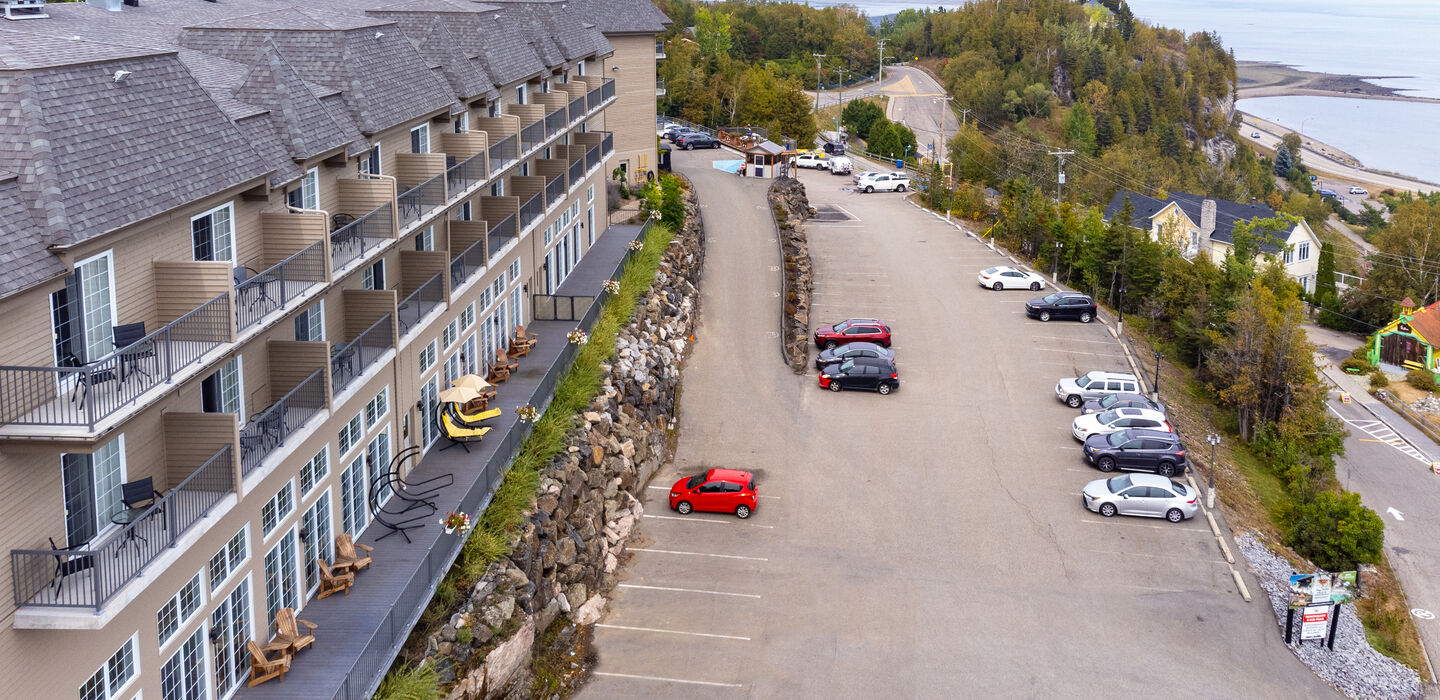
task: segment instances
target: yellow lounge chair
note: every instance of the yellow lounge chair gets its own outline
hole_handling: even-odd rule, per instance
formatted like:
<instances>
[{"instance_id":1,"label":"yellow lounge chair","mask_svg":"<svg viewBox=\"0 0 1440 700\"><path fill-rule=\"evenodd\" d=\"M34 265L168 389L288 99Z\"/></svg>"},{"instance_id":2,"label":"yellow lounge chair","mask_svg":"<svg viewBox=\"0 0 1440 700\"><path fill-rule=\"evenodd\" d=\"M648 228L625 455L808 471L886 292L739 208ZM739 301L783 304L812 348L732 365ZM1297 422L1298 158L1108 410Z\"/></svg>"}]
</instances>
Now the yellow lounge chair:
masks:
<instances>
[{"instance_id":1,"label":"yellow lounge chair","mask_svg":"<svg viewBox=\"0 0 1440 700\"><path fill-rule=\"evenodd\" d=\"M456 416L460 422L468 427L478 427L480 423L500 416L504 412L499 408L495 408L474 413L465 413L462 407L457 406L454 411Z\"/></svg>"},{"instance_id":2,"label":"yellow lounge chair","mask_svg":"<svg viewBox=\"0 0 1440 700\"><path fill-rule=\"evenodd\" d=\"M466 426L456 418L450 404L446 404L437 410L437 420L441 434L453 443L442 449L458 444L467 452L470 452L467 442L479 441L492 429L488 427L475 428Z\"/></svg>"}]
</instances>

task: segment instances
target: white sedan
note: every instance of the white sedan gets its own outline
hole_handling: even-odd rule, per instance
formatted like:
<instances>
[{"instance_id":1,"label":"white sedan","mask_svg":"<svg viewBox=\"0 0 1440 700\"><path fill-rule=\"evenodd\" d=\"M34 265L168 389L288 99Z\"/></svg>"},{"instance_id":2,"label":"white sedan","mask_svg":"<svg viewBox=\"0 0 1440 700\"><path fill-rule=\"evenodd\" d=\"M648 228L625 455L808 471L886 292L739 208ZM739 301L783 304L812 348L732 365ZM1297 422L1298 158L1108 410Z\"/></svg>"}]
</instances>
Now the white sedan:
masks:
<instances>
[{"instance_id":1,"label":"white sedan","mask_svg":"<svg viewBox=\"0 0 1440 700\"><path fill-rule=\"evenodd\" d=\"M1008 289L1027 289L1033 291L1038 291L1044 288L1046 284L1044 277L1037 273L1023 271L1013 267L1005 266L998 266L981 271L978 276L978 285L998 291Z\"/></svg>"},{"instance_id":2,"label":"white sedan","mask_svg":"<svg viewBox=\"0 0 1440 700\"><path fill-rule=\"evenodd\" d=\"M1072 432L1075 438L1083 443L1091 435L1112 433L1129 428L1139 428L1169 432L1174 432L1165 415L1155 410L1138 408L1120 408L1093 414L1083 414L1076 417L1072 424Z\"/></svg>"}]
</instances>

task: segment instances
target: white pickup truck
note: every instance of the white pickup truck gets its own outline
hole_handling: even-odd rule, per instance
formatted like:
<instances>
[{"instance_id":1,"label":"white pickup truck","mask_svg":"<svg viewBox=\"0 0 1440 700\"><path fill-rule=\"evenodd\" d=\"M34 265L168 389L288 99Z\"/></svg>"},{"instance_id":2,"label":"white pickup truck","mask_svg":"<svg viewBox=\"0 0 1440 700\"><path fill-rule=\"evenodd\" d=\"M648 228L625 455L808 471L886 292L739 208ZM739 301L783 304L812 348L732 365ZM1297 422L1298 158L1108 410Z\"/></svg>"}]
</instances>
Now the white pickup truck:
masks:
<instances>
[{"instance_id":1,"label":"white pickup truck","mask_svg":"<svg viewBox=\"0 0 1440 700\"><path fill-rule=\"evenodd\" d=\"M860 179L856 186L857 190L868 193L879 191L888 191L905 192L910 185L910 179L907 173L901 172L892 172L890 173L875 173Z\"/></svg>"},{"instance_id":2,"label":"white pickup truck","mask_svg":"<svg viewBox=\"0 0 1440 700\"><path fill-rule=\"evenodd\" d=\"M796 159L796 166L802 168L823 169L828 167L828 156L821 152L810 152L801 154Z\"/></svg>"}]
</instances>

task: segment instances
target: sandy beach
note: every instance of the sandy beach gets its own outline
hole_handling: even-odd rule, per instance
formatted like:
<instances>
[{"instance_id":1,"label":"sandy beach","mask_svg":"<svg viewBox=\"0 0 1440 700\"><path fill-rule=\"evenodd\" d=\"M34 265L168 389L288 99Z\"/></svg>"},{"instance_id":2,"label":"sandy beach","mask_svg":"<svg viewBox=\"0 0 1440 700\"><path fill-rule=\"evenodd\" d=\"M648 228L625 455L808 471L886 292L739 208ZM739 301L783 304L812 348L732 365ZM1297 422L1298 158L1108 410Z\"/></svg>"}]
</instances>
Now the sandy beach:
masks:
<instances>
[{"instance_id":1,"label":"sandy beach","mask_svg":"<svg viewBox=\"0 0 1440 700\"><path fill-rule=\"evenodd\" d=\"M1400 75L1376 75L1372 76L1342 75L1305 71L1285 64L1253 61L1236 61L1239 99L1284 96L1324 96L1434 103L1440 103L1440 99L1407 95L1403 91L1369 82L1376 79L1407 78Z\"/></svg>"}]
</instances>

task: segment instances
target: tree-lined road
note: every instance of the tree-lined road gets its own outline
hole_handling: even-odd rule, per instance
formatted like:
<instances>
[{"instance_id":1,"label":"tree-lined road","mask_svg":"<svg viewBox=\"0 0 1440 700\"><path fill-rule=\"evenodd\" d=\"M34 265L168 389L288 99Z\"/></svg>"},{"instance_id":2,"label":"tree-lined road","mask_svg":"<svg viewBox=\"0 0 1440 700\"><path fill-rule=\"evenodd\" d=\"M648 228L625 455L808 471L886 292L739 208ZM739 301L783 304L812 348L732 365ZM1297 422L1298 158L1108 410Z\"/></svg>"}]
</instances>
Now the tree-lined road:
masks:
<instances>
[{"instance_id":1,"label":"tree-lined road","mask_svg":"<svg viewBox=\"0 0 1440 700\"><path fill-rule=\"evenodd\" d=\"M959 120L947 102L945 90L925 71L909 66L890 66L885 69L884 95L890 98L886 108L886 117L892 121L903 123L913 131L921 153L943 159L947 141L959 130ZM842 96L844 102L880 94L878 87L873 81L841 91L827 91L819 93L817 108L840 104Z\"/></svg>"}]
</instances>

